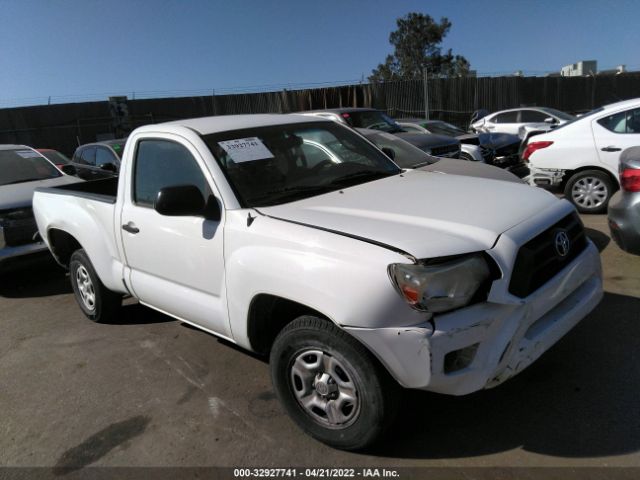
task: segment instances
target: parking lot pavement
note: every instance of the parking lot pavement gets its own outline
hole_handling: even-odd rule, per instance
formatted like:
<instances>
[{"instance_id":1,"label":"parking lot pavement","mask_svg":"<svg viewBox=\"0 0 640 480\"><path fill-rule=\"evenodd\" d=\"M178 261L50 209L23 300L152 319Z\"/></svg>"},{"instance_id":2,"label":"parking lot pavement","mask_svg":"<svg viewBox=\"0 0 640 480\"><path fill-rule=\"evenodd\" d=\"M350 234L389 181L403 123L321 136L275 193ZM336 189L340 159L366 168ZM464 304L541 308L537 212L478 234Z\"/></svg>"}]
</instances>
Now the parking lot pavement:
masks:
<instances>
[{"instance_id":1,"label":"parking lot pavement","mask_svg":"<svg viewBox=\"0 0 640 480\"><path fill-rule=\"evenodd\" d=\"M267 363L223 341L130 301L117 324L97 325L86 320L75 303L67 277L51 263L4 276L0 280L0 430L0 466L50 466L63 472L88 465L183 466L610 466L640 466L640 404L637 391L640 384L640 258L621 252L609 238L605 216L582 216L589 234L602 252L606 293L603 302L595 311L529 369L500 387L463 397L449 397L419 392L407 393L402 414L385 442L368 452L356 454L331 449L304 435L285 415L273 395Z\"/></svg>"}]
</instances>

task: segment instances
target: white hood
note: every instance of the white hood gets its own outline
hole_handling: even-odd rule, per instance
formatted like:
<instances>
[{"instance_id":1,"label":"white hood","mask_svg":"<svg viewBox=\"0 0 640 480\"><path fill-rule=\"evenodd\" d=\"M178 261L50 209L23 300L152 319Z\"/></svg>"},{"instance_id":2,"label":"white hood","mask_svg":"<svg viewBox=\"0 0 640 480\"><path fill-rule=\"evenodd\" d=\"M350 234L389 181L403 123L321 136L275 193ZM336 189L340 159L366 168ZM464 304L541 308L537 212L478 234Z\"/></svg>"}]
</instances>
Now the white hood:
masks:
<instances>
[{"instance_id":1,"label":"white hood","mask_svg":"<svg viewBox=\"0 0 640 480\"><path fill-rule=\"evenodd\" d=\"M500 234L535 215L558 201L552 194L541 189L521 184L488 179L414 170L398 175L298 201L259 209L262 214L360 237L394 247L420 258L442 256L491 249Z\"/></svg>"},{"instance_id":2,"label":"white hood","mask_svg":"<svg viewBox=\"0 0 640 480\"><path fill-rule=\"evenodd\" d=\"M0 185L0 210L27 207L31 206L34 190L39 187L52 187L84 181L74 176L62 175L62 176L53 178L7 185Z\"/></svg>"}]
</instances>

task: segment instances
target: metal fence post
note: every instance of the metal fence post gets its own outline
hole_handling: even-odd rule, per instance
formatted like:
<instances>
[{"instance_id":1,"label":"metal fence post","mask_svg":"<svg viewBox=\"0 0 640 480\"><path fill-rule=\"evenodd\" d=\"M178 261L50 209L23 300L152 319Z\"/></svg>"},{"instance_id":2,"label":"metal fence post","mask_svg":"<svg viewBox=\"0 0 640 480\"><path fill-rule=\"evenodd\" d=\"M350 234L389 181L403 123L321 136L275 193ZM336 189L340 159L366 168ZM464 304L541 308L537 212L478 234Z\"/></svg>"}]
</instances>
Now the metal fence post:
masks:
<instances>
[{"instance_id":1,"label":"metal fence post","mask_svg":"<svg viewBox=\"0 0 640 480\"><path fill-rule=\"evenodd\" d=\"M428 121L429 117L429 102L428 79L428 74L427 67L424 67L423 72L423 81L424 95L425 117Z\"/></svg>"}]
</instances>

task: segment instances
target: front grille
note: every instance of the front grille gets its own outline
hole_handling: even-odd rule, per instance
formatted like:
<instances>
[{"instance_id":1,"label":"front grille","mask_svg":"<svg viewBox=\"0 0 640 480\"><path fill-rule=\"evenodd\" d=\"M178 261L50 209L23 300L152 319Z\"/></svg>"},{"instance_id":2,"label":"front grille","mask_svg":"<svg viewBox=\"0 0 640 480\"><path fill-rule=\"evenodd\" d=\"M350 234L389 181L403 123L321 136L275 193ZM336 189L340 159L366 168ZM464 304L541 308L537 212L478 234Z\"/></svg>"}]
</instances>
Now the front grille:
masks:
<instances>
[{"instance_id":1,"label":"front grille","mask_svg":"<svg viewBox=\"0 0 640 480\"><path fill-rule=\"evenodd\" d=\"M561 220L528 242L519 249L515 262L509 288L509 292L514 295L523 298L534 292L557 274L586 248L587 242L583 225L578 215L574 212ZM570 240L570 247L566 256L562 257L556 252L555 241L556 232L565 230Z\"/></svg>"},{"instance_id":2,"label":"front grille","mask_svg":"<svg viewBox=\"0 0 640 480\"><path fill-rule=\"evenodd\" d=\"M460 149L458 145L452 144L453 145L448 145L436 147L433 147L430 149L431 155L437 156L452 157L458 157Z\"/></svg>"},{"instance_id":3,"label":"front grille","mask_svg":"<svg viewBox=\"0 0 640 480\"><path fill-rule=\"evenodd\" d=\"M33 213L31 209L22 209L11 212L2 212L2 216L0 219L3 230L4 238L6 246L17 246L34 242L33 238L38 230Z\"/></svg>"}]
</instances>

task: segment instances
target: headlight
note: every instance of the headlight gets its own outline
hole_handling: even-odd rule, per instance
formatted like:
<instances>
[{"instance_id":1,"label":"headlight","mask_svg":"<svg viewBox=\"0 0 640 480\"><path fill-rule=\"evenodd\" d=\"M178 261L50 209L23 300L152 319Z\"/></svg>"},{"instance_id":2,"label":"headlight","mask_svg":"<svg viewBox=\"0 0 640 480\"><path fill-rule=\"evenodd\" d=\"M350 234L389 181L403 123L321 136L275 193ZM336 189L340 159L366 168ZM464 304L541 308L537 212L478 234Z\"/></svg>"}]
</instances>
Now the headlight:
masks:
<instances>
[{"instance_id":1,"label":"headlight","mask_svg":"<svg viewBox=\"0 0 640 480\"><path fill-rule=\"evenodd\" d=\"M469 304L477 292L491 277L490 268L482 254L473 254L458 259L432 264L390 264L388 269L391 280L398 291L411 306L416 309L433 313L449 311Z\"/></svg>"}]
</instances>

